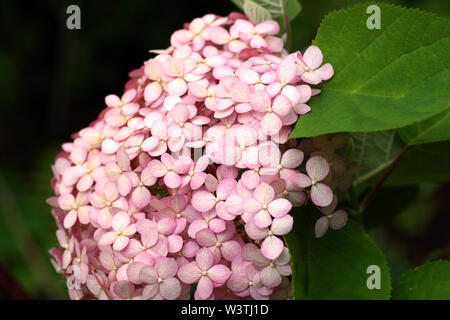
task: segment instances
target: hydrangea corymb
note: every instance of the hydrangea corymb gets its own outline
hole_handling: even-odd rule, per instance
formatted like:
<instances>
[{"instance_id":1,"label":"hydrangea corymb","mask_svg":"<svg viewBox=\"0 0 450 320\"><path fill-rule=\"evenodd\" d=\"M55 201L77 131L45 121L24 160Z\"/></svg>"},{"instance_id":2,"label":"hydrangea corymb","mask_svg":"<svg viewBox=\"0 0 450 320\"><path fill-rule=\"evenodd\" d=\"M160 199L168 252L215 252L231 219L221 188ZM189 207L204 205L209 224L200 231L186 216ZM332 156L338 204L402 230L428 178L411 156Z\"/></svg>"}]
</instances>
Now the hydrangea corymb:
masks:
<instances>
[{"instance_id":1,"label":"hydrangea corymb","mask_svg":"<svg viewBox=\"0 0 450 320\"><path fill-rule=\"evenodd\" d=\"M312 46L303 54L285 52L276 21L268 21L255 25L242 15L221 17L210 14L196 19L172 35L169 49L151 51L157 54L131 73L122 96L108 95L105 99L106 108L90 126L73 135L73 142L65 143L53 166L54 176L52 185L56 196L48 200L58 226L57 235L61 247L50 250L56 269L67 276L65 271L74 264L82 270L79 288L68 289L72 299L189 299L192 284L196 284L195 299L219 299L245 297L256 299L268 299L276 292L289 297L290 254L281 237L292 229L293 218L289 213L292 207L304 205L309 199L319 207L331 206L333 198L332 178L327 157L319 154L321 148L302 150L302 143L288 150L285 144L298 117L310 111L307 101L318 91L310 88L333 75L331 64L321 66L323 58L319 48ZM343 223L335 223L337 212L330 216L330 227L340 227Z\"/></svg>"}]
</instances>

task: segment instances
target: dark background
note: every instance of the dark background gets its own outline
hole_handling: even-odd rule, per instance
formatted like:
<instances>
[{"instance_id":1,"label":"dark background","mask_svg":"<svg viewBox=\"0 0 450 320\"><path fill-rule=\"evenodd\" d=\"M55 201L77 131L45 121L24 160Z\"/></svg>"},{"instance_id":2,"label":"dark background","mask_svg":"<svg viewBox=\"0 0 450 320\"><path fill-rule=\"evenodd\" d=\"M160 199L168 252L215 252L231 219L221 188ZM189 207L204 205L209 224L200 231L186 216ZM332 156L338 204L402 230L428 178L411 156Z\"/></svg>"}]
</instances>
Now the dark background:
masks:
<instances>
[{"instance_id":1,"label":"dark background","mask_svg":"<svg viewBox=\"0 0 450 320\"><path fill-rule=\"evenodd\" d=\"M239 10L228 0L155 1L134 0L122 1L0 1L0 297L66 298L64 282L54 271L49 261L48 249L56 245L55 226L45 199L51 196L50 182L51 176L50 166L62 143L68 141L71 134L88 125L104 107L104 97L109 93L121 94L129 72L151 57L147 50L168 48L170 35L192 19L208 13L223 15ZM449 186L422 185L415 202L396 217L392 226L372 231L380 245L389 247L388 258L395 275L409 266L420 264L431 254L438 257L445 256L446 249L437 249L449 244L448 228L435 233L433 228L442 228L442 218L449 227L448 214L450 207L448 202ZM293 23L293 49L302 49L311 42L322 19L329 11L361 2L341 0L302 0L303 10ZM450 0L398 0L388 2L419 8L448 17L450 10ZM66 25L66 7L76 3L81 9L81 30L67 30Z\"/></svg>"}]
</instances>

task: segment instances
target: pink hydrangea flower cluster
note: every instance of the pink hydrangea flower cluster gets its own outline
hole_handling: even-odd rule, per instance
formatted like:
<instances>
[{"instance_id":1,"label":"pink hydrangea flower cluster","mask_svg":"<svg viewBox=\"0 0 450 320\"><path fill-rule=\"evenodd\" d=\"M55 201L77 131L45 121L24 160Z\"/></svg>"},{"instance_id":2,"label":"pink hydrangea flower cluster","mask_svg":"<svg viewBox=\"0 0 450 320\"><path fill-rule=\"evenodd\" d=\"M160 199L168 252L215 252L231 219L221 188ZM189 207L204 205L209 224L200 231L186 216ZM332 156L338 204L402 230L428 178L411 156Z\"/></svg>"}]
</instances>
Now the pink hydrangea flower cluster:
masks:
<instances>
[{"instance_id":1,"label":"pink hydrangea flower cluster","mask_svg":"<svg viewBox=\"0 0 450 320\"><path fill-rule=\"evenodd\" d=\"M195 299L219 299L236 298L265 299L289 296L290 255L281 238L292 230L293 218L289 213L292 207L304 205L308 198L332 217L320 222L320 236L324 233L325 225L336 229L342 226L342 214L334 209L330 160L323 154L302 151L302 144L286 149L287 138L299 116L310 111L307 101L319 91L310 87L333 76L331 64L322 65L322 55L319 48L311 46L303 53L288 54L284 49L276 21L268 21L255 25L242 15L233 13L228 17L220 17L210 14L196 19L172 35L170 49L153 51L156 55L130 74L123 96L109 95L105 98L106 108L90 126L73 135L73 141L64 145L53 166L54 176L52 186L56 196L48 200L58 226L57 237L61 247L50 250L55 268L67 278L73 275L69 271L77 270L75 285L68 288L72 299L189 299L192 285L196 284Z\"/></svg>"}]
</instances>

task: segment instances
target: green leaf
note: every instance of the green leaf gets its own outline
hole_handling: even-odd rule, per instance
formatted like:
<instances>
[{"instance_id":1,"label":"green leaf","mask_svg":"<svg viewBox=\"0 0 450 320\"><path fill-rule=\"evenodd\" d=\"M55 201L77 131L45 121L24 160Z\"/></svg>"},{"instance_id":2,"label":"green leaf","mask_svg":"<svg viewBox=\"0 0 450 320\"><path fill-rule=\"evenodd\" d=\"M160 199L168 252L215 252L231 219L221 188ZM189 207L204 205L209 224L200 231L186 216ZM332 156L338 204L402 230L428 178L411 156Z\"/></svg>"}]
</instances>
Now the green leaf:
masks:
<instances>
[{"instance_id":1,"label":"green leaf","mask_svg":"<svg viewBox=\"0 0 450 320\"><path fill-rule=\"evenodd\" d=\"M401 185L410 185L428 182L435 182L433 183L450 181L450 142L440 142L436 143L415 146L408 151L403 159L398 164L386 181L384 185L398 186Z\"/></svg>"},{"instance_id":2,"label":"green leaf","mask_svg":"<svg viewBox=\"0 0 450 320\"><path fill-rule=\"evenodd\" d=\"M323 238L318 239L314 238L314 227L311 212L304 209L294 213L294 229L285 237L291 256L293 289L295 299L389 299L391 287L390 276L386 261L382 253L359 224L350 219L344 229L337 231L329 230ZM380 289L374 289L370 290L367 286L367 279L372 275L367 273L367 268L372 265L380 266Z\"/></svg>"},{"instance_id":3,"label":"green leaf","mask_svg":"<svg viewBox=\"0 0 450 320\"><path fill-rule=\"evenodd\" d=\"M313 44L321 48L324 56L324 62L331 62L335 71L334 77L324 83L320 96L312 98L310 104L312 111L300 118L291 136L296 137L308 137L337 132L353 132L378 131L404 127L434 116L449 108L450 90L448 83L450 76L450 24L448 19L441 18L433 14L414 9L407 9L381 3L377 3L381 10L381 29L369 30L366 26L366 21L370 15L366 13L367 4L362 4L349 9L332 12L322 22Z\"/></svg>"},{"instance_id":4,"label":"green leaf","mask_svg":"<svg viewBox=\"0 0 450 320\"><path fill-rule=\"evenodd\" d=\"M414 270L410 270L397 278L393 285L392 299L411 300L450 300L450 262L446 261L436 261L422 265Z\"/></svg>"},{"instance_id":5,"label":"green leaf","mask_svg":"<svg viewBox=\"0 0 450 320\"><path fill-rule=\"evenodd\" d=\"M400 129L399 133L401 137L407 144L412 145L441 141L450 140L450 108L437 115L416 124L411 125Z\"/></svg>"},{"instance_id":6,"label":"green leaf","mask_svg":"<svg viewBox=\"0 0 450 320\"><path fill-rule=\"evenodd\" d=\"M263 7L253 1L249 0L245 0L244 3L243 8L244 12L246 15L253 23L258 24L264 21L273 19L269 11Z\"/></svg>"},{"instance_id":7,"label":"green leaf","mask_svg":"<svg viewBox=\"0 0 450 320\"><path fill-rule=\"evenodd\" d=\"M391 130L390 131L370 132L354 133L350 134L351 140L352 151L349 158L350 162L353 166L360 166L362 169L356 176L353 184L356 186L376 175L388 167L400 152L404 146L404 144L399 138L395 131Z\"/></svg>"},{"instance_id":8,"label":"green leaf","mask_svg":"<svg viewBox=\"0 0 450 320\"><path fill-rule=\"evenodd\" d=\"M269 11L273 19L275 19L283 16L283 11L282 0L251 0L255 3ZM285 0L286 4L286 8L288 19L292 20L300 13L302 8L300 2L297 0ZM244 0L231 0L235 5L244 10Z\"/></svg>"}]
</instances>

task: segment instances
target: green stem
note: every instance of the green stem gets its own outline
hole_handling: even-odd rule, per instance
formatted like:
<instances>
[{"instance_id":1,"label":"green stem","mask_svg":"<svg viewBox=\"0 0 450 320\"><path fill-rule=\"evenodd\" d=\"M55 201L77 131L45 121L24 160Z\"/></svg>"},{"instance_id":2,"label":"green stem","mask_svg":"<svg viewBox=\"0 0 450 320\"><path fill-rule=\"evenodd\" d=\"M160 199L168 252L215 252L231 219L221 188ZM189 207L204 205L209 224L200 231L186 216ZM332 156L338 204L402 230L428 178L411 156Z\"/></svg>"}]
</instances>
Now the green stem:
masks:
<instances>
[{"instance_id":1,"label":"green stem","mask_svg":"<svg viewBox=\"0 0 450 320\"><path fill-rule=\"evenodd\" d=\"M286 49L289 53L291 49L291 35L292 31L291 30L291 26L287 15L286 0L281 0L282 10L283 14L284 26L287 37L286 40Z\"/></svg>"}]
</instances>

